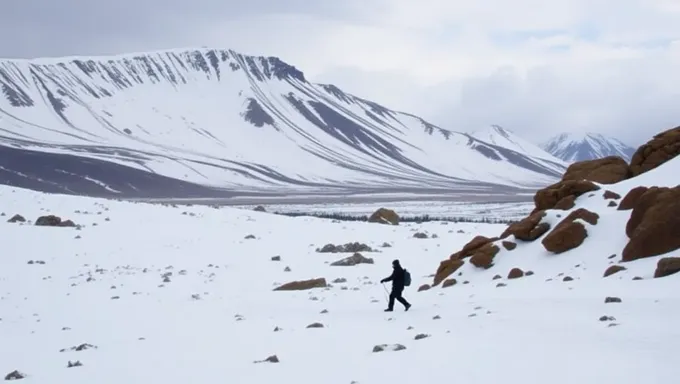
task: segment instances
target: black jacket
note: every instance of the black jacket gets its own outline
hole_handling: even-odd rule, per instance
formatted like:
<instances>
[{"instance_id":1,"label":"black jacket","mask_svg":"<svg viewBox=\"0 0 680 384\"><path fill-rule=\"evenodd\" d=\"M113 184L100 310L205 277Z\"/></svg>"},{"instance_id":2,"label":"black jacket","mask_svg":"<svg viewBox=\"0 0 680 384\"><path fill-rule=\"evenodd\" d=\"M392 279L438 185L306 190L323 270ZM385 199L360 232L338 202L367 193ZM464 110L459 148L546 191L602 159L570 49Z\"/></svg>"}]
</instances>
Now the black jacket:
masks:
<instances>
[{"instance_id":1,"label":"black jacket","mask_svg":"<svg viewBox=\"0 0 680 384\"><path fill-rule=\"evenodd\" d=\"M381 283L392 281L392 290L396 291L403 290L405 286L405 276L404 269L400 266L395 266L391 275L385 279L381 280Z\"/></svg>"}]
</instances>

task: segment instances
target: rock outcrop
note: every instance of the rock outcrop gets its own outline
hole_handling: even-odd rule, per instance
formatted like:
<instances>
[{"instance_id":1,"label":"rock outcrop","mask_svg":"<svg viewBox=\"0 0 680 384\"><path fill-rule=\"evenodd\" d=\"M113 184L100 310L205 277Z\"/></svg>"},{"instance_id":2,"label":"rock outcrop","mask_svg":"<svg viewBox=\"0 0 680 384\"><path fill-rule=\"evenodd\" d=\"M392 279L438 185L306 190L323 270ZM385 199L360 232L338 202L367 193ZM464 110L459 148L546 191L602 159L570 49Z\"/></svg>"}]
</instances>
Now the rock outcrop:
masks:
<instances>
[{"instance_id":1,"label":"rock outcrop","mask_svg":"<svg viewBox=\"0 0 680 384\"><path fill-rule=\"evenodd\" d=\"M550 224L541 222L541 221L546 215L545 211L540 210L533 213L529 216L515 223L510 224L506 230L499 236L503 239L511 235L514 235L516 239L528 242L533 241L545 234L550 228Z\"/></svg>"},{"instance_id":2,"label":"rock outcrop","mask_svg":"<svg viewBox=\"0 0 680 384\"><path fill-rule=\"evenodd\" d=\"M328 286L325 278L318 278L316 279L305 280L299 281L295 281L284 284L274 289L274 291L286 291L307 290L317 288L324 288Z\"/></svg>"},{"instance_id":3,"label":"rock outcrop","mask_svg":"<svg viewBox=\"0 0 680 384\"><path fill-rule=\"evenodd\" d=\"M569 166L562 178L563 181L571 180L576 181L587 180L602 184L613 184L628 179L631 174L629 167L625 160L617 156L610 156L605 158L576 162Z\"/></svg>"},{"instance_id":4,"label":"rock outcrop","mask_svg":"<svg viewBox=\"0 0 680 384\"><path fill-rule=\"evenodd\" d=\"M656 278L664 277L680 272L680 257L666 257L668 258L663 258L658 261L654 276Z\"/></svg>"},{"instance_id":5,"label":"rock outcrop","mask_svg":"<svg viewBox=\"0 0 680 384\"><path fill-rule=\"evenodd\" d=\"M580 219L585 221L592 225L596 225L600 215L582 208L581 208L572 212L555 227L542 241L544 248L549 251L558 254L576 248L581 245L588 236L587 231L584 225L576 220Z\"/></svg>"},{"instance_id":6,"label":"rock outcrop","mask_svg":"<svg viewBox=\"0 0 680 384\"><path fill-rule=\"evenodd\" d=\"M680 154L680 126L660 133L654 136L652 140L641 146L632 156L630 164L631 176L637 176L661 165L671 159Z\"/></svg>"},{"instance_id":7,"label":"rock outcrop","mask_svg":"<svg viewBox=\"0 0 680 384\"><path fill-rule=\"evenodd\" d=\"M374 259L365 257L357 252L351 256L334 262L329 265L334 266L354 266L360 264L374 264Z\"/></svg>"},{"instance_id":8,"label":"rock outcrop","mask_svg":"<svg viewBox=\"0 0 680 384\"><path fill-rule=\"evenodd\" d=\"M673 188L663 188L653 187L644 192L637 201L626 226L626 233L630 239L622 253L622 261L628 261L665 254L680 248L680 186Z\"/></svg>"},{"instance_id":9,"label":"rock outcrop","mask_svg":"<svg viewBox=\"0 0 680 384\"><path fill-rule=\"evenodd\" d=\"M374 223L378 223L395 225L399 225L399 215L393 210L388 209L384 208L381 208L376 211L369 217L368 222Z\"/></svg>"},{"instance_id":10,"label":"rock outcrop","mask_svg":"<svg viewBox=\"0 0 680 384\"><path fill-rule=\"evenodd\" d=\"M601 188L589 180L564 180L537 191L534 197L535 208L533 213L543 210L554 209L562 199L568 199L577 198L582 195L589 192L598 190Z\"/></svg>"}]
</instances>

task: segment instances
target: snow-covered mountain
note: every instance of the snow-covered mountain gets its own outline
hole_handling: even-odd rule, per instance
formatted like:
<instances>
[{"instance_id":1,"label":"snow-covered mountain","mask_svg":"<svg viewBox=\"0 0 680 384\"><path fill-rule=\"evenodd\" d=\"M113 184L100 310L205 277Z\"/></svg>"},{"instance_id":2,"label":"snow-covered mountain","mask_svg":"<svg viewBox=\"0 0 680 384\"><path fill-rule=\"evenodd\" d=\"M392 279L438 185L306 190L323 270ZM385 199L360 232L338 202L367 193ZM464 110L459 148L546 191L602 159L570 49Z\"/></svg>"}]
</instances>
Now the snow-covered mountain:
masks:
<instances>
[{"instance_id":1,"label":"snow-covered mountain","mask_svg":"<svg viewBox=\"0 0 680 384\"><path fill-rule=\"evenodd\" d=\"M528 147L444 129L411 114L393 110L345 92L333 85L310 83L301 71L275 57L248 56L233 51L204 48L173 50L105 57L19 60L0 60L0 183L46 191L108 196L175 197L213 197L248 192L299 193L326 190L376 191L435 190L474 192L513 191L552 183L563 174L566 164Z\"/></svg>"},{"instance_id":2,"label":"snow-covered mountain","mask_svg":"<svg viewBox=\"0 0 680 384\"><path fill-rule=\"evenodd\" d=\"M563 160L554 156L535 144L530 142L514 133L515 132L497 125L491 125L484 128L473 131L468 134L478 140L493 145L509 149L518 153L523 153L538 159L542 159L552 163L564 164L565 166L569 166Z\"/></svg>"},{"instance_id":3,"label":"snow-covered mountain","mask_svg":"<svg viewBox=\"0 0 680 384\"><path fill-rule=\"evenodd\" d=\"M554 137L540 146L546 151L563 160L570 162L589 160L611 156L618 156L629 162L636 149L626 144L615 138L596 133L564 133Z\"/></svg>"}]
</instances>

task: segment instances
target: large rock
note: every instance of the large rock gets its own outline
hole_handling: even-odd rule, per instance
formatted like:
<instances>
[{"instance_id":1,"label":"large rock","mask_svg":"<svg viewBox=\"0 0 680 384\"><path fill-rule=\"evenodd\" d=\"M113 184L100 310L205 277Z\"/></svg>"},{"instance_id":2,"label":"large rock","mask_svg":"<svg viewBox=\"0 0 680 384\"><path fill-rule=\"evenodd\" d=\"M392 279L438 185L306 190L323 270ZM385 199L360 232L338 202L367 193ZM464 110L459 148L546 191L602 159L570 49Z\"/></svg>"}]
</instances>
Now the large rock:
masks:
<instances>
[{"instance_id":1,"label":"large rock","mask_svg":"<svg viewBox=\"0 0 680 384\"><path fill-rule=\"evenodd\" d=\"M360 264L374 264L374 259L365 257L358 252L353 255L349 257L336 261L330 264L332 266L354 266Z\"/></svg>"},{"instance_id":2,"label":"large rock","mask_svg":"<svg viewBox=\"0 0 680 384\"><path fill-rule=\"evenodd\" d=\"M62 221L60 217L53 215L47 215L45 216L40 216L35 222L35 226L41 226L64 227L76 227L76 225L73 221L69 220Z\"/></svg>"},{"instance_id":3,"label":"large rock","mask_svg":"<svg viewBox=\"0 0 680 384\"><path fill-rule=\"evenodd\" d=\"M393 210L388 209L384 208L381 208L376 211L369 217L368 222L385 224L398 225L399 223L399 215Z\"/></svg>"},{"instance_id":4,"label":"large rock","mask_svg":"<svg viewBox=\"0 0 680 384\"><path fill-rule=\"evenodd\" d=\"M680 248L680 186L673 188L663 188L653 187L648 189L637 201L626 226L626 233L630 239L622 253L622 261L628 261L665 254Z\"/></svg>"},{"instance_id":5,"label":"large rock","mask_svg":"<svg viewBox=\"0 0 680 384\"><path fill-rule=\"evenodd\" d=\"M632 156L630 164L631 175L636 176L655 168L672 159L680 153L680 126L655 135L652 140L641 146L638 149Z\"/></svg>"},{"instance_id":6,"label":"large rock","mask_svg":"<svg viewBox=\"0 0 680 384\"><path fill-rule=\"evenodd\" d=\"M537 211L518 222L510 224L499 238L506 238L511 235L514 235L517 240L526 241L533 241L545 234L550 228L550 223L542 223L541 221L546 214L545 211Z\"/></svg>"},{"instance_id":7,"label":"large rock","mask_svg":"<svg viewBox=\"0 0 680 384\"><path fill-rule=\"evenodd\" d=\"M299 281L295 281L284 284L274 289L274 291L288 291L307 290L317 288L323 288L327 287L327 283L325 278L319 278L315 279L305 280Z\"/></svg>"},{"instance_id":8,"label":"large rock","mask_svg":"<svg viewBox=\"0 0 680 384\"><path fill-rule=\"evenodd\" d=\"M464 261L457 259L448 259L441 262L434 277L433 286L437 285L443 281L455 272L464 265Z\"/></svg>"},{"instance_id":9,"label":"large rock","mask_svg":"<svg viewBox=\"0 0 680 384\"><path fill-rule=\"evenodd\" d=\"M663 258L658 261L654 276L656 278L664 277L680 272L680 257L666 257L668 258Z\"/></svg>"},{"instance_id":10,"label":"large rock","mask_svg":"<svg viewBox=\"0 0 680 384\"><path fill-rule=\"evenodd\" d=\"M599 217L596 213L581 208L572 212L555 227L542 241L544 248L549 251L558 254L576 248L582 244L588 235L585 227L582 223L575 221L579 219L583 220L593 225L597 224Z\"/></svg>"},{"instance_id":11,"label":"large rock","mask_svg":"<svg viewBox=\"0 0 680 384\"><path fill-rule=\"evenodd\" d=\"M533 214L542 210L554 209L563 198L576 198L588 192L598 190L601 188L593 183L593 182L585 180L564 180L537 191L534 197L535 208Z\"/></svg>"},{"instance_id":12,"label":"large rock","mask_svg":"<svg viewBox=\"0 0 680 384\"><path fill-rule=\"evenodd\" d=\"M470 259L470 263L474 265L475 267L487 269L493 266L493 260L500 250L499 247L492 243L488 243L483 246L477 249Z\"/></svg>"},{"instance_id":13,"label":"large rock","mask_svg":"<svg viewBox=\"0 0 680 384\"><path fill-rule=\"evenodd\" d=\"M575 162L569 166L562 178L563 181L570 180L578 181L583 180L587 180L603 184L613 184L628 179L631 174L628 164L621 157L615 156L611 156L598 159Z\"/></svg>"},{"instance_id":14,"label":"large rock","mask_svg":"<svg viewBox=\"0 0 680 384\"><path fill-rule=\"evenodd\" d=\"M617 210L629 210L634 208L637 203L638 199L649 189L644 186L640 186L630 190L623 199L618 206Z\"/></svg>"}]
</instances>

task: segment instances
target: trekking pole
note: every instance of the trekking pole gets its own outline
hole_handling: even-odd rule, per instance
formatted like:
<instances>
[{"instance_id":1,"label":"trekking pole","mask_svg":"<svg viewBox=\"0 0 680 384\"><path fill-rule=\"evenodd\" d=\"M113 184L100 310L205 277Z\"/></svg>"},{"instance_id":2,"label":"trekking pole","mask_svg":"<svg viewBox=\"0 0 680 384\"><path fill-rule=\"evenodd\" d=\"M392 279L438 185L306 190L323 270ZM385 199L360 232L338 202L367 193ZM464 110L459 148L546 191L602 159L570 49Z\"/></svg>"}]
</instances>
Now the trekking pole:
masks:
<instances>
[{"instance_id":1,"label":"trekking pole","mask_svg":"<svg viewBox=\"0 0 680 384\"><path fill-rule=\"evenodd\" d=\"M382 283L383 288L384 288L386 300L387 301L389 302L389 298L388 293L389 293L384 283Z\"/></svg>"}]
</instances>

